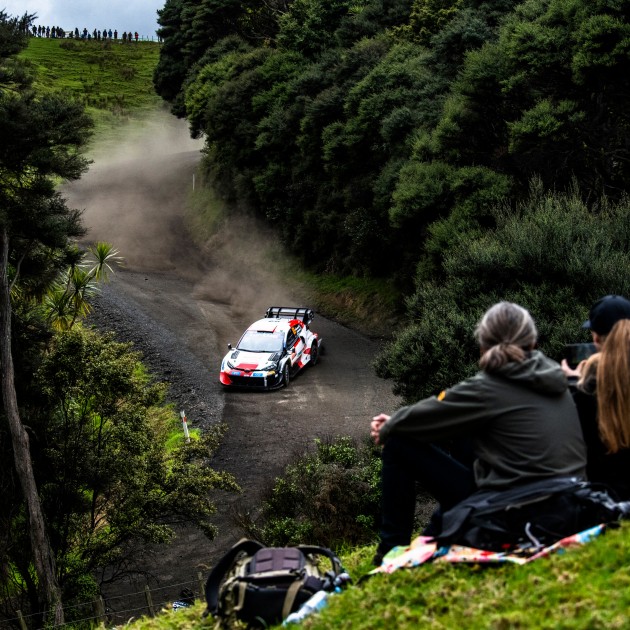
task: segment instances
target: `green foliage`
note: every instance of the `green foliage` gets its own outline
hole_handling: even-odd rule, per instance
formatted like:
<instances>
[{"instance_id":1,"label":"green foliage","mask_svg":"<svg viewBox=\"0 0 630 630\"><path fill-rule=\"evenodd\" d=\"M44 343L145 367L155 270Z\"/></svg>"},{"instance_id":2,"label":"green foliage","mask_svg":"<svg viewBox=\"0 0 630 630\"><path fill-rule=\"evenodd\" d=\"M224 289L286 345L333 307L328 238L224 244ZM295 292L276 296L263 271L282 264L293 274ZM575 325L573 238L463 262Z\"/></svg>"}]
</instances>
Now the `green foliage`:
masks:
<instances>
[{"instance_id":1,"label":"green foliage","mask_svg":"<svg viewBox=\"0 0 630 630\"><path fill-rule=\"evenodd\" d=\"M156 92L171 104L173 113L179 116L185 115L184 92L186 85L195 80L197 72L203 64L198 63L216 46L224 39L237 35L245 41L265 42L277 32L277 16L280 8L276 3L242 2L234 0L167 0L163 8L158 11L159 34L163 41L153 79Z\"/></svg>"},{"instance_id":2,"label":"green foliage","mask_svg":"<svg viewBox=\"0 0 630 630\"><path fill-rule=\"evenodd\" d=\"M628 82L628 14L623 4L554 1L546 3L530 0L514 11L503 28L496 53L505 59L503 90L505 101L513 111L506 119L511 122L509 143L522 171L527 175L539 172L546 185L569 186L572 176L577 176L585 192L599 194L603 191L615 194L624 189L627 178L625 159L628 116L625 100Z\"/></svg>"},{"instance_id":3,"label":"green foliage","mask_svg":"<svg viewBox=\"0 0 630 630\"><path fill-rule=\"evenodd\" d=\"M630 238L630 201L625 199L617 203L603 201L596 207L586 205L577 189L569 193L546 193L539 180L532 182L529 198L512 209L507 205L495 206L492 212L496 228L479 233L464 233L453 241L446 253L443 267L444 277L438 285L420 274L415 294L407 300L409 325L380 356L376 363L378 374L396 380L395 390L410 402L435 393L474 372L478 352L472 334L476 323L486 309L495 302L504 299L517 302L529 309L538 325L541 349L554 358L560 359L563 345L575 341L584 333L579 327L593 301L608 293L629 294L630 260L627 244Z\"/></svg>"},{"instance_id":4,"label":"green foliage","mask_svg":"<svg viewBox=\"0 0 630 630\"><path fill-rule=\"evenodd\" d=\"M98 283L107 281L115 266L122 264L121 258L110 243L99 242L89 246L87 252L76 252L76 260L51 283L44 298L42 306L46 319L55 330L68 330L79 320L91 312L90 300L99 290Z\"/></svg>"},{"instance_id":5,"label":"green foliage","mask_svg":"<svg viewBox=\"0 0 630 630\"><path fill-rule=\"evenodd\" d=\"M303 54L308 57L316 55L329 48L334 47L334 35L343 17L347 15L350 9L358 8L368 3L364 1L348 0L294 0L289 6L288 10L279 17L279 31L277 39L280 46Z\"/></svg>"},{"instance_id":6,"label":"green foliage","mask_svg":"<svg viewBox=\"0 0 630 630\"><path fill-rule=\"evenodd\" d=\"M141 112L145 113L156 106L159 101L152 88L151 77L159 55L159 44L155 42L138 42L133 45L123 45L119 42L88 40L72 40L41 38L30 38L21 58L29 61L36 70L38 92L61 92L83 104L92 117L99 121L107 117L120 123Z\"/></svg>"},{"instance_id":7,"label":"green foliage","mask_svg":"<svg viewBox=\"0 0 630 630\"><path fill-rule=\"evenodd\" d=\"M149 545L169 541L176 523L195 524L211 538L216 533L210 519L215 509L209 498L210 490L236 491L238 487L230 475L213 470L207 462L220 443L223 428L217 427L185 444L180 430L179 445L173 446L171 435L179 422L172 409L163 406L165 386L153 382L128 344L117 343L109 336L101 337L93 332L76 327L56 336L37 373L33 397L24 407L24 419L39 437L34 454L42 502L50 529L49 534L56 557L60 581L68 598L76 596L85 576L107 566L119 577L130 571ZM25 550L19 546L9 546L8 553L19 565Z\"/></svg>"},{"instance_id":8,"label":"green foliage","mask_svg":"<svg viewBox=\"0 0 630 630\"><path fill-rule=\"evenodd\" d=\"M178 53L185 71L186 111L195 134L206 135L206 169L227 199L244 203L272 222L290 251L316 272L392 277L405 290L410 284L417 261L422 261L425 276L440 274L443 256L462 233L476 234L495 225L487 208L503 198L523 199L530 177L541 177L545 187L567 190L576 176L585 198L605 192L616 197L627 188L627 76L628 10L616 3L556 0L470 2L431 0L386 4L376 1L322 3L318 0L300 0L282 7L272 2L267 18L276 25L262 44L249 31L257 9L246 6L242 15L227 21L231 4L227 1L205 6L205 21L212 15L223 39L209 37L202 55ZM198 10L185 0L166 3L178 16L164 40L164 55L184 33L196 33L192 20Z\"/></svg>"},{"instance_id":9,"label":"green foliage","mask_svg":"<svg viewBox=\"0 0 630 630\"><path fill-rule=\"evenodd\" d=\"M79 212L68 209L56 186L60 180L76 179L89 164L81 155L92 124L80 101L85 93L76 78L84 73L101 89L124 89L118 69L131 86L130 110L156 106L149 79L157 54L157 46L121 46L34 38L12 47L8 37L0 46L0 55L15 53L28 43L19 60L1 57L0 124L3 141L0 153L0 224L9 237L8 266L3 267L4 287L12 287L14 375L21 417L28 428L30 451L46 525L68 614L68 623L93 614L73 604L93 599L106 566L115 580L142 568L138 561L155 544L168 540L177 524L195 524L211 538L215 533L210 492L239 490L233 478L210 468L209 461L220 441L224 427L216 426L184 444L179 420L163 402L164 386L154 383L129 347L74 326L72 331L55 336L42 306L46 294L51 297L57 281L56 319L71 325L85 311L94 280L103 280L118 258L111 245L99 243L91 247L87 259L71 240L83 234ZM0 483L3 490L0 518L1 592L7 606L36 614L42 598L40 577L35 574L26 509L15 467L7 417L0 417ZM108 107L100 92L95 107ZM1 17L0 30L8 23Z\"/></svg>"},{"instance_id":10,"label":"green foliage","mask_svg":"<svg viewBox=\"0 0 630 630\"><path fill-rule=\"evenodd\" d=\"M248 524L250 534L270 546L277 546L306 543L315 544L336 548L346 544L364 544L374 540L376 523L380 510L380 469L381 463L377 448L369 441L359 445L347 437L315 441L315 451L305 453L287 466L282 477L277 478L262 505L260 518L254 523Z\"/></svg>"},{"instance_id":11,"label":"green foliage","mask_svg":"<svg viewBox=\"0 0 630 630\"><path fill-rule=\"evenodd\" d=\"M410 16L409 24L406 30L413 34L413 38L419 43L425 45L429 43L432 37L444 29L462 7L464 3L463 0L414 0Z\"/></svg>"},{"instance_id":12,"label":"green foliage","mask_svg":"<svg viewBox=\"0 0 630 630\"><path fill-rule=\"evenodd\" d=\"M186 114L194 134L204 134L206 141L206 170L225 198L246 203L275 224L288 249L314 270L342 274L398 277L403 286L410 280L410 270L420 257L417 246L431 220L443 212L432 208L410 229L391 225L389 212L399 173L403 172L413 149L413 138L436 123L452 77L469 47L479 46L490 33L488 10L485 5L472 30L465 27L471 16L459 21L434 51L394 38L395 31L410 20L411 3L401 0L390 7L377 0L354 3L322 3L317 0L299 0L277 15L279 29L273 51L265 45L252 50L224 43L239 34L253 46L256 42L235 28L229 37L209 47L197 64L190 65L185 85ZM433 25L434 34L457 21L460 11L459 3L424 9L441 14ZM405 230L405 247L399 247L399 236ZM167 37L163 51L178 40ZM414 242L414 252L405 251L407 242ZM446 198L443 213L450 209ZM183 16L186 3L179 4Z\"/></svg>"}]
</instances>

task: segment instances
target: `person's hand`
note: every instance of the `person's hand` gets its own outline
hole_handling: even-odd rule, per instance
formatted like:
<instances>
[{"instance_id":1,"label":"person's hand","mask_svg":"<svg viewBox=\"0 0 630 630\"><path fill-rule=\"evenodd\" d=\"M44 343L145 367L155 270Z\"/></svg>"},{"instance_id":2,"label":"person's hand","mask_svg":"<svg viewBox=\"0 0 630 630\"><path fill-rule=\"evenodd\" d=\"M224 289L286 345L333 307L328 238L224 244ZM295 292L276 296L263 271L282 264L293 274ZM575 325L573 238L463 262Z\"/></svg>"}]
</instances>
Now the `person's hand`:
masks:
<instances>
[{"instance_id":1,"label":"person's hand","mask_svg":"<svg viewBox=\"0 0 630 630\"><path fill-rule=\"evenodd\" d=\"M380 430L384 423L389 420L390 416L382 413L372 418L371 424L371 429L370 434L372 438L377 446L380 442Z\"/></svg>"},{"instance_id":2,"label":"person's hand","mask_svg":"<svg viewBox=\"0 0 630 630\"><path fill-rule=\"evenodd\" d=\"M583 365L585 361L580 362L576 368L574 369L571 368L566 360L567 359L562 359L561 364L561 368L563 372L567 378L575 377L576 378L580 378Z\"/></svg>"}]
</instances>

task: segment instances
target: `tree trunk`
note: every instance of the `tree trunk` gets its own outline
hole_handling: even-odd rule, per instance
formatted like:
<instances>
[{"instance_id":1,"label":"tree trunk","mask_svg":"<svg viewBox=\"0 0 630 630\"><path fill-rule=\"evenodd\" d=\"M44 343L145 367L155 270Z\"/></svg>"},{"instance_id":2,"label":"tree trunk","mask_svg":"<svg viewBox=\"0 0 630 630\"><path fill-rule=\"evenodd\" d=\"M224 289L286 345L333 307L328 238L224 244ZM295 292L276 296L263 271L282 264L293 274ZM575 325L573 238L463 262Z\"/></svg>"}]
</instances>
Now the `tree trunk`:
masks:
<instances>
[{"instance_id":1,"label":"tree trunk","mask_svg":"<svg viewBox=\"0 0 630 630\"><path fill-rule=\"evenodd\" d=\"M9 240L5 226L0 232L0 371L2 395L5 412L10 429L16 470L27 506L33 560L39 581L39 587L42 599L46 607L46 621L55 625L64 624L64 618L60 589L56 579L55 562L46 533L45 523L35 480L29 446L29 440L20 418L14 380L14 371L11 347L11 315L10 288L8 278L8 260Z\"/></svg>"}]
</instances>

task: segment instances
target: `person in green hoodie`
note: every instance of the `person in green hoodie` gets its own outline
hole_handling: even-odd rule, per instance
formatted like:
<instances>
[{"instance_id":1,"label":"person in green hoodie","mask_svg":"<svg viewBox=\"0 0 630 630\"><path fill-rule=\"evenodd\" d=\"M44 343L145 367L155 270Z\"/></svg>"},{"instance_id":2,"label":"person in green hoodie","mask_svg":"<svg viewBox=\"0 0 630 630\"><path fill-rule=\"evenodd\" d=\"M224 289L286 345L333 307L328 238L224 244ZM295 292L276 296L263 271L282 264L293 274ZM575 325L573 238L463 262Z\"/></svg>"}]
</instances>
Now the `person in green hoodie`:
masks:
<instances>
[{"instance_id":1,"label":"person in green hoodie","mask_svg":"<svg viewBox=\"0 0 630 630\"><path fill-rule=\"evenodd\" d=\"M536 349L537 330L531 315L525 308L510 302L494 304L484 315L474 331L480 347L480 371L474 376L434 396L402 408L390 416L382 412L371 420L371 435L375 442L382 445L382 511L380 541L373 563L379 565L383 555L395 546L407 545L411 542L416 500L416 481L420 483L440 504L424 534L436 536L441 528L441 514L478 490L501 490L542 479L557 477L585 477L586 450L579 421L566 378L559 364ZM468 447L446 451L441 446L449 440Z\"/></svg>"}]
</instances>

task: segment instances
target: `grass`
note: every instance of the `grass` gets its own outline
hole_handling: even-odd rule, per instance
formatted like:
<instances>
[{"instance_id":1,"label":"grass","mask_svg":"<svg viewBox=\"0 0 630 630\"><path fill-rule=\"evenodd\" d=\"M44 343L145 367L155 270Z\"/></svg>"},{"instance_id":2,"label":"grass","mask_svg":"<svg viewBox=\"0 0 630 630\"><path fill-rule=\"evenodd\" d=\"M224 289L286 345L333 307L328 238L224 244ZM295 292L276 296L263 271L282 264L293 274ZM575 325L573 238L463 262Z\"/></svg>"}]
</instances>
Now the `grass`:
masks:
<instances>
[{"instance_id":1,"label":"grass","mask_svg":"<svg viewBox=\"0 0 630 630\"><path fill-rule=\"evenodd\" d=\"M160 44L156 42L136 42L128 44L90 40L30 38L28 47L19 55L34 66L37 76L36 89L43 91L59 91L82 102L95 122L95 134L101 144L106 137L113 143L126 136L130 122L140 120L164 106L162 100L154 91L152 80L153 72L159 57Z\"/></svg>"},{"instance_id":2,"label":"grass","mask_svg":"<svg viewBox=\"0 0 630 630\"><path fill-rule=\"evenodd\" d=\"M297 279L310 289L313 307L328 317L353 328L369 336L382 337L391 337L401 313L401 294L386 280L338 276L327 274L316 275L303 270L297 273Z\"/></svg>"},{"instance_id":3,"label":"grass","mask_svg":"<svg viewBox=\"0 0 630 630\"><path fill-rule=\"evenodd\" d=\"M188 195L186 202L186 212L185 216L186 226L194 241L201 247L219 231L226 217L227 210L223 201L214 193L213 189L204 185L202 176L198 173L195 178L199 183Z\"/></svg>"},{"instance_id":4,"label":"grass","mask_svg":"<svg viewBox=\"0 0 630 630\"><path fill-rule=\"evenodd\" d=\"M309 630L347 629L352 630L415 630L419 628L508 630L513 629L605 629L630 627L630 524L625 522L621 528L611 530L588 544L523 566L509 564L488 566L441 564L427 564L410 570L400 570L390 575L377 575L360 584L352 586L341 594L329 597L329 605L319 613L305 620L299 627ZM134 630L181 630L213 627L212 621L201 617L205 605L200 603L189 609L175 612L167 611L154 618L145 618L129 625ZM354 579L370 570L369 560L374 548L361 548L342 558Z\"/></svg>"}]
</instances>

